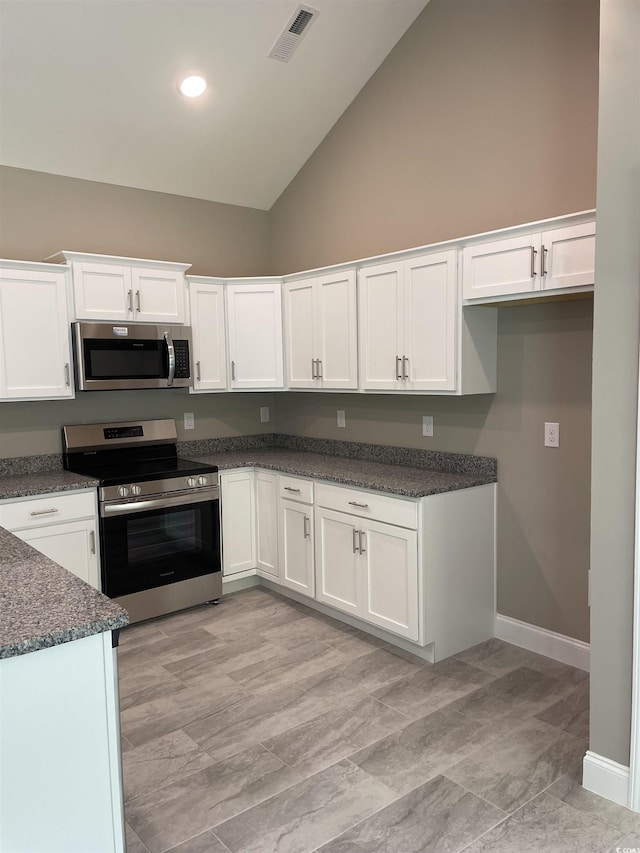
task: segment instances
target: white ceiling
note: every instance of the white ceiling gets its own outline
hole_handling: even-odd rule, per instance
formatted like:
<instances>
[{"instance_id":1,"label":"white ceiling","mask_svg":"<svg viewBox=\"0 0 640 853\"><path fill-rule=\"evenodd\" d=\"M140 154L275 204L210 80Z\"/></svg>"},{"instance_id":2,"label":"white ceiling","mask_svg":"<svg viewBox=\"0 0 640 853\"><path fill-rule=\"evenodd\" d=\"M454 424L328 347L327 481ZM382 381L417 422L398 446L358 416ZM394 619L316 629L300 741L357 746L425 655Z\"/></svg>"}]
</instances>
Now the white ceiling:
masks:
<instances>
[{"instance_id":1,"label":"white ceiling","mask_svg":"<svg viewBox=\"0 0 640 853\"><path fill-rule=\"evenodd\" d=\"M429 0L311 0L306 4L320 11L287 64L267 57L298 6L297 0L0 0L0 162L5 165L268 210ZM185 99L176 92L177 79L196 70L209 79L210 89L198 100Z\"/></svg>"}]
</instances>

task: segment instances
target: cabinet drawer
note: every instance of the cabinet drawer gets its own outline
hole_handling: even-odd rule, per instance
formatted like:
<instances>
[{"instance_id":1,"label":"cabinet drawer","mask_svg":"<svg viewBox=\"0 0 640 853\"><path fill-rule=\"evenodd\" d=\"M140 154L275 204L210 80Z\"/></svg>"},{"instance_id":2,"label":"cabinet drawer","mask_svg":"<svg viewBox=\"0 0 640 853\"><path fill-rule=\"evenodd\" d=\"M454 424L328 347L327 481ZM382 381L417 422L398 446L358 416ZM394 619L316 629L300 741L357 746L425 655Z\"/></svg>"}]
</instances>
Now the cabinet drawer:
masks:
<instances>
[{"instance_id":1,"label":"cabinet drawer","mask_svg":"<svg viewBox=\"0 0 640 853\"><path fill-rule=\"evenodd\" d=\"M316 505L366 518L373 519L412 529L417 529L418 511L417 502L391 496L377 492L369 492L321 483L316 483Z\"/></svg>"},{"instance_id":2,"label":"cabinet drawer","mask_svg":"<svg viewBox=\"0 0 640 853\"><path fill-rule=\"evenodd\" d=\"M15 530L39 527L49 524L62 522L89 517L95 517L96 513L95 492L82 492L70 494L55 493L31 499L0 504L0 525L9 530Z\"/></svg>"},{"instance_id":3,"label":"cabinet drawer","mask_svg":"<svg viewBox=\"0 0 640 853\"><path fill-rule=\"evenodd\" d=\"M313 488L314 486L313 481L282 475L278 475L278 493L280 497L298 501L309 504L313 504L314 500Z\"/></svg>"}]
</instances>

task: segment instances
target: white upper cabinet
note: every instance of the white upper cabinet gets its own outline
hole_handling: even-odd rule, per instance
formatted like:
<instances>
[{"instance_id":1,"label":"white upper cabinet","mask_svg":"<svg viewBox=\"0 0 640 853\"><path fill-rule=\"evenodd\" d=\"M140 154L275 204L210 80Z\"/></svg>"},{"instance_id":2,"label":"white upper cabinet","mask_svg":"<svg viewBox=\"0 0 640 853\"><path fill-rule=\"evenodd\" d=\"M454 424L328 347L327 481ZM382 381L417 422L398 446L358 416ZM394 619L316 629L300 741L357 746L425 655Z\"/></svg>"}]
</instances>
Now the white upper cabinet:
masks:
<instances>
[{"instance_id":1,"label":"white upper cabinet","mask_svg":"<svg viewBox=\"0 0 640 853\"><path fill-rule=\"evenodd\" d=\"M186 322L186 294L185 271L191 266L186 264L80 253L64 251L47 259L58 262L69 261L72 267L76 319L91 321L114 321L180 324Z\"/></svg>"},{"instance_id":2,"label":"white upper cabinet","mask_svg":"<svg viewBox=\"0 0 640 853\"><path fill-rule=\"evenodd\" d=\"M454 391L456 387L456 333L458 314L456 251L448 251L406 260L363 268L359 275L360 357L361 387L366 390L431 391Z\"/></svg>"},{"instance_id":3,"label":"white upper cabinet","mask_svg":"<svg viewBox=\"0 0 640 853\"><path fill-rule=\"evenodd\" d=\"M66 399L74 397L68 303L67 280L68 270L55 265L8 261L0 261L0 400Z\"/></svg>"},{"instance_id":4,"label":"white upper cabinet","mask_svg":"<svg viewBox=\"0 0 640 853\"><path fill-rule=\"evenodd\" d=\"M193 390L197 392L220 391L227 389L227 371L224 286L221 280L205 277L187 276L191 319L194 374Z\"/></svg>"},{"instance_id":5,"label":"white upper cabinet","mask_svg":"<svg viewBox=\"0 0 640 853\"><path fill-rule=\"evenodd\" d=\"M248 279L227 284L228 351L230 374L230 387L234 389L283 388L282 284L279 279Z\"/></svg>"},{"instance_id":6,"label":"white upper cabinet","mask_svg":"<svg viewBox=\"0 0 640 853\"><path fill-rule=\"evenodd\" d=\"M521 233L515 236L478 242L463 249L463 295L465 300L497 301L509 297L521 298L545 291L571 289L591 290L594 284L595 248L595 221L591 221L555 228Z\"/></svg>"},{"instance_id":7,"label":"white upper cabinet","mask_svg":"<svg viewBox=\"0 0 640 853\"><path fill-rule=\"evenodd\" d=\"M287 388L356 389L358 384L357 357L357 322L356 279L355 270L344 270L314 278L286 282L284 286L284 309Z\"/></svg>"}]
</instances>

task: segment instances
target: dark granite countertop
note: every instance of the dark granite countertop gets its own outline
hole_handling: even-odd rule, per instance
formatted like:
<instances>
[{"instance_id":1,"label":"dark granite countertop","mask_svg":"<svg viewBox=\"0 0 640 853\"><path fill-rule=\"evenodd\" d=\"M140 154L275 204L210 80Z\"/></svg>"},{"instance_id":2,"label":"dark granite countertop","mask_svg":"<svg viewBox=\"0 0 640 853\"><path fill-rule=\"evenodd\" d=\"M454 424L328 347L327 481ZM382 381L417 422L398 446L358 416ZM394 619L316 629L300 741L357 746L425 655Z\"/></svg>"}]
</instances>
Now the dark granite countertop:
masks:
<instances>
[{"instance_id":1,"label":"dark granite countertop","mask_svg":"<svg viewBox=\"0 0 640 853\"><path fill-rule=\"evenodd\" d=\"M32 473L5 475L0 475L0 499L7 499L34 496L44 494L97 487L98 481L80 474L73 473L65 470L57 470Z\"/></svg>"},{"instance_id":2,"label":"dark granite countertop","mask_svg":"<svg viewBox=\"0 0 640 853\"><path fill-rule=\"evenodd\" d=\"M0 658L14 657L121 627L129 623L128 614L118 605L86 583L0 526Z\"/></svg>"},{"instance_id":3,"label":"dark granite countertop","mask_svg":"<svg viewBox=\"0 0 640 853\"><path fill-rule=\"evenodd\" d=\"M339 484L359 487L414 498L493 483L497 479L494 473L484 472L460 472L436 470L400 464L393 464L326 454L282 448L264 448L262 449L234 450L209 454L189 455L192 459L217 466L221 470L254 466L283 473L334 482Z\"/></svg>"}]
</instances>

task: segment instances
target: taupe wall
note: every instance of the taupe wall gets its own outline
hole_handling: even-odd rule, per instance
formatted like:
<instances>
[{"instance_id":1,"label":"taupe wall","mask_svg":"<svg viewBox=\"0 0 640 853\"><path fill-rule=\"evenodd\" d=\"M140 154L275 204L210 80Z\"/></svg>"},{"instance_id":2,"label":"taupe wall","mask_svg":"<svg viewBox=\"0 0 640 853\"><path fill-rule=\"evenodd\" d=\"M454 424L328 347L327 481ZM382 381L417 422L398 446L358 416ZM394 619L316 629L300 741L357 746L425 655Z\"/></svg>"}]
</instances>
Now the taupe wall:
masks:
<instances>
[{"instance_id":1,"label":"taupe wall","mask_svg":"<svg viewBox=\"0 0 640 853\"><path fill-rule=\"evenodd\" d=\"M271 210L273 267L285 273L595 207L598 52L598 2L586 0L431 0L427 7ZM496 455L499 461L498 544L498 612L582 640L588 640L587 574L589 563L590 411L592 309L590 301L500 308L498 395L463 399L291 394L277 401L277 429L283 431ZM544 421L561 423L560 449L543 448ZM434 439L421 438L421 414L435 415ZM347 429L335 428L336 408L347 409Z\"/></svg>"},{"instance_id":2,"label":"taupe wall","mask_svg":"<svg viewBox=\"0 0 640 853\"><path fill-rule=\"evenodd\" d=\"M217 275L252 275L269 273L268 215L262 211L6 167L0 167L0 257L39 261L62 249L193 263L190 273ZM181 438L188 439L272 431L273 425L259 423L259 405L273 406L273 394L251 394L191 395L178 389L165 392L143 391L137 393L79 394L75 401L14 403L0 405L0 457L60 452L60 425L70 423L136 418L176 417ZM197 429L184 433L181 425L183 412L195 412Z\"/></svg>"},{"instance_id":3,"label":"taupe wall","mask_svg":"<svg viewBox=\"0 0 640 853\"><path fill-rule=\"evenodd\" d=\"M640 122L640 4L637 0L601 0L601 61L598 157L596 280L594 323L593 404L592 565L591 750L626 766L629 762L634 577L634 515L636 495L640 494L636 476L638 392L638 358L640 335ZM636 755L635 774L640 773L640 756Z\"/></svg>"},{"instance_id":4,"label":"taupe wall","mask_svg":"<svg viewBox=\"0 0 640 853\"><path fill-rule=\"evenodd\" d=\"M0 166L0 257L41 261L61 249L192 263L190 274L226 276L263 275L269 272L269 234L268 213L258 210L25 170Z\"/></svg>"}]
</instances>

